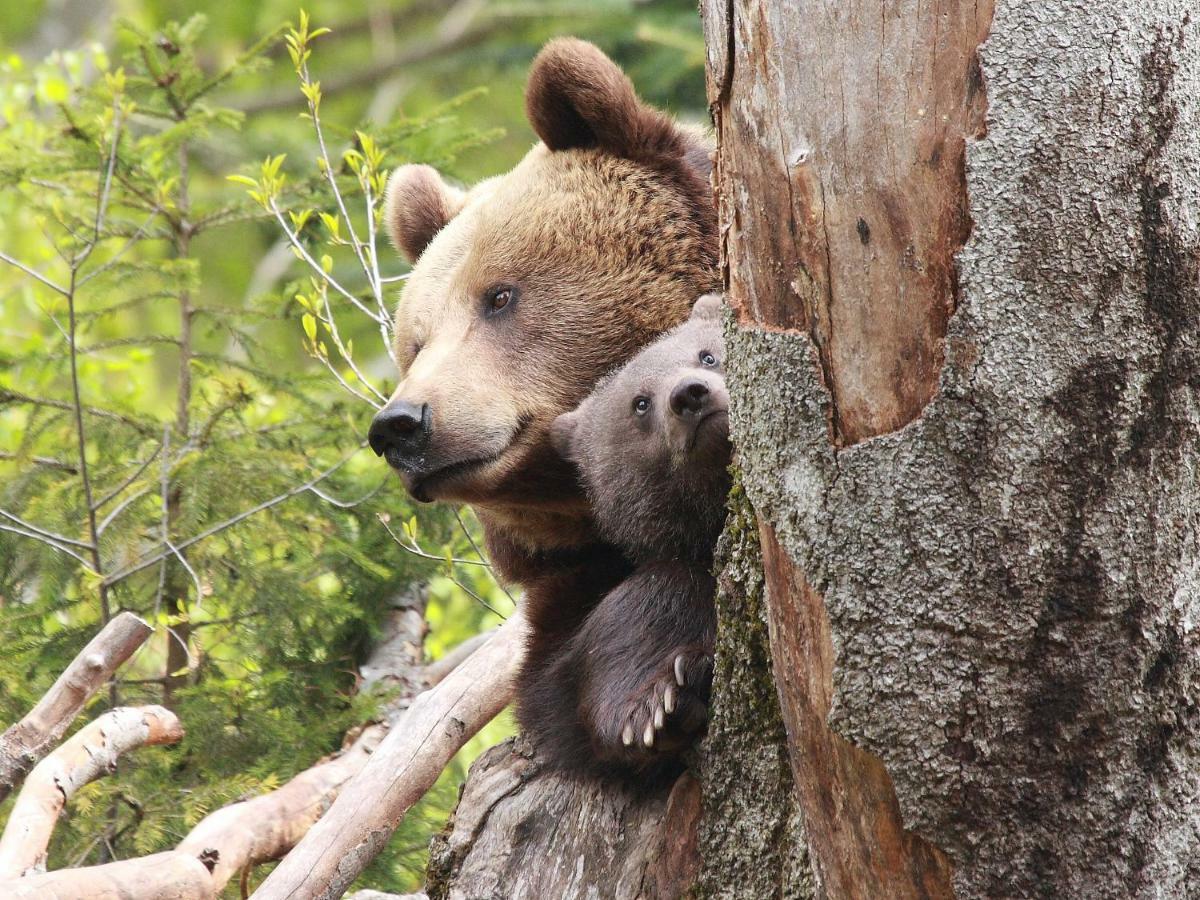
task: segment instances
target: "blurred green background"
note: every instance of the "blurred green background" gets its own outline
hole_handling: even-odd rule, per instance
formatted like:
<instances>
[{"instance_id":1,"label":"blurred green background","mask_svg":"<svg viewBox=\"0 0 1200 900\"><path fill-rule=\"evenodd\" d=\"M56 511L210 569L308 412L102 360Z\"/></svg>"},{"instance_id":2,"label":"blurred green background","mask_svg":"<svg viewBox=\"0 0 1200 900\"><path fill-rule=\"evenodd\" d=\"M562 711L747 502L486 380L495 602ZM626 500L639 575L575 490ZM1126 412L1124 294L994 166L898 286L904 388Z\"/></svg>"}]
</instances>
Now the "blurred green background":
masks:
<instances>
[{"instance_id":1,"label":"blurred green background","mask_svg":"<svg viewBox=\"0 0 1200 900\"><path fill-rule=\"evenodd\" d=\"M414 508L384 465L360 446L372 413L368 382L385 397L396 379L376 322L307 271L288 245L279 221L248 193L270 181L273 201L309 256L362 304L403 302L401 280L372 284L343 238L323 217L337 217L337 202L320 169L313 121L282 35L301 18L295 2L137 2L133 0L0 1L0 255L0 400L0 725L19 719L109 615L128 608L152 620L157 632L110 693L95 699L77 726L112 704L166 703L188 729L182 745L131 753L116 774L81 790L55 835L49 867L93 864L169 848L213 808L276 786L332 750L386 698L357 690L356 672L392 600L414 583L429 585L430 658L498 621L513 605L485 568L423 558L398 547L396 538L437 558L475 553L452 509ZM522 90L529 62L547 38L568 33L593 40L625 67L644 98L689 121L704 122L703 46L694 0L527 2L374 2L307 3L311 26L332 29L314 41L307 70L320 87L319 120L351 220L366 235L365 189L378 188L388 168L409 161L430 162L465 184L510 168L535 141L523 115ZM429 835L443 825L471 758L512 730L506 715L467 747L362 880L362 886L401 891L420 885ZM380 238L378 264L383 279L399 279L406 267ZM86 433L80 463L72 358ZM340 463L313 491L298 489Z\"/></svg>"}]
</instances>

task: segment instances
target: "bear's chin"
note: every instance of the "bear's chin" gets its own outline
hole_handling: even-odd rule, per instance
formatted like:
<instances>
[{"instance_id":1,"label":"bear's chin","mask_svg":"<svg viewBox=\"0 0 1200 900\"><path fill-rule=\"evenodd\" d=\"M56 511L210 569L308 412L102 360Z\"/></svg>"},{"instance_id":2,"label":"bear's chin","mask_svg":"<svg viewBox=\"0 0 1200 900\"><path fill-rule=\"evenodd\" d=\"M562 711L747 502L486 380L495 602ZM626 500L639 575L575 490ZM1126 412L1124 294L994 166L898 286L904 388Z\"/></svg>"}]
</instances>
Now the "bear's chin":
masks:
<instances>
[{"instance_id":1,"label":"bear's chin","mask_svg":"<svg viewBox=\"0 0 1200 900\"><path fill-rule=\"evenodd\" d=\"M478 502L482 493L486 495L486 486L494 484L497 471L501 469L512 445L494 455L460 461L424 473L400 472L400 476L410 496L422 504L437 501Z\"/></svg>"}]
</instances>

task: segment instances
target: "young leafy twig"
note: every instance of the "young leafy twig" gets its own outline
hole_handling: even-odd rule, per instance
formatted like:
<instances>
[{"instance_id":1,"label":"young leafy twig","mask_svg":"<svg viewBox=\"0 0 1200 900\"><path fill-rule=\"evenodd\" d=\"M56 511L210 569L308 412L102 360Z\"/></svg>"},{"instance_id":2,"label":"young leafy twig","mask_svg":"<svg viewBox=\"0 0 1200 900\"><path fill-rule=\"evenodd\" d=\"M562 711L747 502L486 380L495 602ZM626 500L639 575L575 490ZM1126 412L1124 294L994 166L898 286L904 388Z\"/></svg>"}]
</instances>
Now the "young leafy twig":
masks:
<instances>
[{"instance_id":1,"label":"young leafy twig","mask_svg":"<svg viewBox=\"0 0 1200 900\"><path fill-rule=\"evenodd\" d=\"M380 515L379 520L395 543L407 552L418 557L442 563L446 566L446 575L454 585L486 609L503 620L508 618L484 599L476 592L456 577L453 570L454 564L481 566L491 571L491 564L484 557L479 560L460 559L450 555L438 556L423 550L417 545L414 538L412 545L404 543L392 530L384 517ZM512 600L511 594L500 584L505 594ZM493 581L499 585L493 574Z\"/></svg>"}]
</instances>

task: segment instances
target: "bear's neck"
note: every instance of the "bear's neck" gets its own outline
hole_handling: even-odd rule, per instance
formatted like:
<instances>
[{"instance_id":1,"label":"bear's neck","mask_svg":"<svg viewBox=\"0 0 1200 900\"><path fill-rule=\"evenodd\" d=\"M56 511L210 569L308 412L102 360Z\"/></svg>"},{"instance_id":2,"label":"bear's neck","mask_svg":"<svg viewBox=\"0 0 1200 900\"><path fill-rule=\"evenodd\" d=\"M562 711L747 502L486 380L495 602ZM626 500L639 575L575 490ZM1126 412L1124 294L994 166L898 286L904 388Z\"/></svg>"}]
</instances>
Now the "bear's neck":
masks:
<instances>
[{"instance_id":1,"label":"bear's neck","mask_svg":"<svg viewBox=\"0 0 1200 900\"><path fill-rule=\"evenodd\" d=\"M597 542L598 536L587 502L582 501L567 508L550 508L530 506L486 505L474 505L473 509L489 536L501 537L534 553L578 547Z\"/></svg>"}]
</instances>

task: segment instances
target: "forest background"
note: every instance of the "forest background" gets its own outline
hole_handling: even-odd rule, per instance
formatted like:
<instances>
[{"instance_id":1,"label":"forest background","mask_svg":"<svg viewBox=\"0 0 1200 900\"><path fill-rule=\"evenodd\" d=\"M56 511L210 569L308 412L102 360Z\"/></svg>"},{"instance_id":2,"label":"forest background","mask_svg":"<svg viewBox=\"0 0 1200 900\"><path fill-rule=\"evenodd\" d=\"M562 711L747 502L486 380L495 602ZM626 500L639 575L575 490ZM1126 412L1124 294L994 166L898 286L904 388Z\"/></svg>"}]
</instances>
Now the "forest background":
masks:
<instances>
[{"instance_id":1,"label":"forest background","mask_svg":"<svg viewBox=\"0 0 1200 900\"><path fill-rule=\"evenodd\" d=\"M515 602L479 563L477 526L467 510L416 506L362 442L373 410L396 382L386 348L387 316L401 298L405 265L379 234L379 195L388 170L406 162L427 162L464 184L510 169L535 140L523 116L523 79L536 49L557 34L593 39L628 71L644 98L689 121L705 122L703 38L693 0L542 2L308 2L112 2L2 0L0 35L0 726L20 719L105 620L130 609L155 625L156 634L76 723L80 726L109 706L160 702L177 713L188 732L180 744L129 754L115 773L78 791L50 846L50 870L140 856L175 845L206 813L273 788L338 747L346 730L367 719L386 697L362 686L360 665L390 605L417 585L429 590L427 654L432 658L501 620ZM421 884L429 837L444 824L472 758L513 730L505 715L468 744L362 878L360 886L404 892Z\"/></svg>"}]
</instances>

